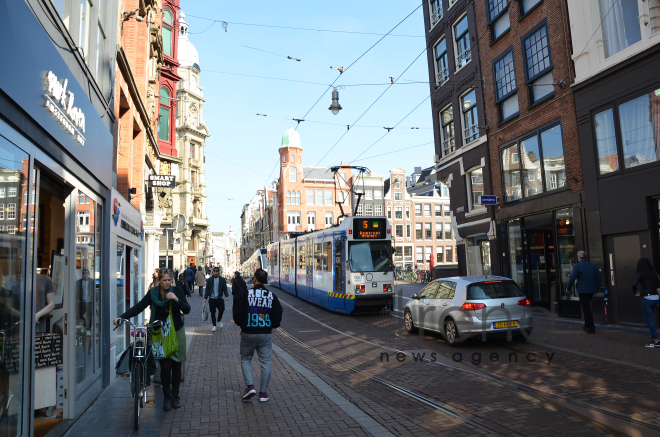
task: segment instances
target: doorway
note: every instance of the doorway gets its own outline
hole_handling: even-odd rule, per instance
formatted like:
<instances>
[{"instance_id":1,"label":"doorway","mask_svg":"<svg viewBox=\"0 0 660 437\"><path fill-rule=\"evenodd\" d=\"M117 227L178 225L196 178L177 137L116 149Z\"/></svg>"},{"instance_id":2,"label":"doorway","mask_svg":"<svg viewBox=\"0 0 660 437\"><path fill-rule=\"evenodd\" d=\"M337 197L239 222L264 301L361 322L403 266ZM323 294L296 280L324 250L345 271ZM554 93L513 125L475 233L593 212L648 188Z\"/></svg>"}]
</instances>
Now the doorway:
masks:
<instances>
[{"instance_id":1,"label":"doorway","mask_svg":"<svg viewBox=\"0 0 660 437\"><path fill-rule=\"evenodd\" d=\"M555 247L552 229L535 228L537 229L529 229L525 231L525 240L527 244L527 266L526 273L527 295L531 300L533 306L539 306L549 310L556 304L557 290L557 283L555 261Z\"/></svg>"}]
</instances>

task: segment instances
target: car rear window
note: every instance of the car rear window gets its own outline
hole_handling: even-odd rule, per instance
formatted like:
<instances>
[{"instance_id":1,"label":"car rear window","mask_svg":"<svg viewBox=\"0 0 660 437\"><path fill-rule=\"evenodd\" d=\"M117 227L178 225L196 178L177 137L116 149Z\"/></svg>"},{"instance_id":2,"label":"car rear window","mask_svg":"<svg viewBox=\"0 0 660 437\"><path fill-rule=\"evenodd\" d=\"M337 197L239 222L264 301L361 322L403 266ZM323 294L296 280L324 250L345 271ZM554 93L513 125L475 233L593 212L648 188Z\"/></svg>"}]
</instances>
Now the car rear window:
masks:
<instances>
[{"instance_id":1,"label":"car rear window","mask_svg":"<svg viewBox=\"0 0 660 437\"><path fill-rule=\"evenodd\" d=\"M523 292L514 281L486 281L479 283L474 283L468 286L467 292L469 300L498 299L524 296Z\"/></svg>"}]
</instances>

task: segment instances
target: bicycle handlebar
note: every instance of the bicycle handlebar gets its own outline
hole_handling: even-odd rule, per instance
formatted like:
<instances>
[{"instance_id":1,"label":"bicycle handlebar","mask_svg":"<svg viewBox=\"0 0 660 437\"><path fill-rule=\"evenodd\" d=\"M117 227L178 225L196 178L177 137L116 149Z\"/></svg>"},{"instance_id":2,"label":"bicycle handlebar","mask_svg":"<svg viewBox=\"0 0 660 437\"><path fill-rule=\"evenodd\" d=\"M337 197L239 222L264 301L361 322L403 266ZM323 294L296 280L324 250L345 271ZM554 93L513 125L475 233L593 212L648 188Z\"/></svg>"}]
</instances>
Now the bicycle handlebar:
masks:
<instances>
[{"instance_id":1,"label":"bicycle handlebar","mask_svg":"<svg viewBox=\"0 0 660 437\"><path fill-rule=\"evenodd\" d=\"M130 320L124 319L119 319L121 320L120 324L116 326L113 330L114 331L120 326L123 324L127 324L132 327L136 328L140 326L143 326L147 328L153 328L157 326L162 326L162 322L158 320L153 323L147 324L133 324Z\"/></svg>"}]
</instances>

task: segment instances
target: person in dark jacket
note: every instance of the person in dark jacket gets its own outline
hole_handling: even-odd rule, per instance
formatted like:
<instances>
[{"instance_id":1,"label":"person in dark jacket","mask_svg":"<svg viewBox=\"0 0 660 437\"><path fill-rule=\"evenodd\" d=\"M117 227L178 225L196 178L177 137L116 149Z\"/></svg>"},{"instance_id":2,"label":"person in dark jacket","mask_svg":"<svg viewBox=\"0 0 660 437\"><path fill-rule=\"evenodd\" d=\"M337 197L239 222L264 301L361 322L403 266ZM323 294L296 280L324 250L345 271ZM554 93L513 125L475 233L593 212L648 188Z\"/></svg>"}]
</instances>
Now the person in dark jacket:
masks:
<instances>
[{"instance_id":1,"label":"person in dark jacket","mask_svg":"<svg viewBox=\"0 0 660 437\"><path fill-rule=\"evenodd\" d=\"M188 290L187 285L184 278L184 274L182 273L183 274L179 274L178 280L175 281L175 286L181 289L187 297L190 297L190 293Z\"/></svg>"},{"instance_id":2,"label":"person in dark jacket","mask_svg":"<svg viewBox=\"0 0 660 437\"><path fill-rule=\"evenodd\" d=\"M652 337L652 341L644 346L651 347L660 348L660 344L654 319L654 313L660 302L660 279L657 273L654 269L649 259L645 258L641 258L638 262L637 267L637 274L633 284L633 291L636 296L641 296L641 306L643 315L650 331Z\"/></svg>"},{"instance_id":3,"label":"person in dark jacket","mask_svg":"<svg viewBox=\"0 0 660 437\"><path fill-rule=\"evenodd\" d=\"M184 271L185 281L191 293L194 291L195 281L196 270L193 263L190 263L189 267Z\"/></svg>"},{"instance_id":4,"label":"person in dark jacket","mask_svg":"<svg viewBox=\"0 0 660 437\"><path fill-rule=\"evenodd\" d=\"M261 367L259 402L265 402L269 400L267 389L271 375L272 329L279 328L282 318L282 307L276 295L264 287L267 282L267 272L262 269L256 269L253 280L254 287L246 292L240 293L235 297L237 301L234 307L234 323L241 327L241 337L240 350L242 371L246 388L242 396L243 401L248 400L257 394L256 390L253 384L253 377L251 364L255 349L258 355Z\"/></svg>"},{"instance_id":5,"label":"person in dark jacket","mask_svg":"<svg viewBox=\"0 0 660 437\"><path fill-rule=\"evenodd\" d=\"M591 301L594 295L600 291L601 279L600 272L595 264L586 261L587 255L585 251L578 251L578 262L575 266L568 282L566 292L570 294L573 284L577 281L577 291L584 316L585 322L583 329L587 334L595 334L595 327L591 305Z\"/></svg>"},{"instance_id":6,"label":"person in dark jacket","mask_svg":"<svg viewBox=\"0 0 660 437\"><path fill-rule=\"evenodd\" d=\"M247 286L241 275L239 271L235 271L234 276L231 280L232 295L233 299L232 315L237 301L237 295L243 292L247 292ZM234 318L230 321L234 322Z\"/></svg>"},{"instance_id":7,"label":"person in dark jacket","mask_svg":"<svg viewBox=\"0 0 660 437\"><path fill-rule=\"evenodd\" d=\"M215 267L213 271L213 275L210 278L206 280L206 290L204 296L204 302L209 301L209 307L211 315L211 320L213 325L212 332L217 331L216 322L216 308L218 311L218 320L221 329L223 327L222 318L225 308L225 302L229 297L225 279L220 276L219 268ZM223 293L225 298L223 301Z\"/></svg>"},{"instance_id":8,"label":"person in dark jacket","mask_svg":"<svg viewBox=\"0 0 660 437\"><path fill-rule=\"evenodd\" d=\"M166 322L169 316L171 308L172 319L178 342L178 351L168 358L159 360L161 368L161 379L164 396L163 410L168 411L172 408L181 408L179 393L181 378L182 363L186 361L186 339L184 325L183 314L189 314L191 309L183 291L177 287L172 287L172 274L170 270L161 269L158 275L158 286L153 287L138 303L114 320L114 325L119 326L123 318L127 320L140 314L147 308L151 308L151 322L159 321Z\"/></svg>"}]
</instances>

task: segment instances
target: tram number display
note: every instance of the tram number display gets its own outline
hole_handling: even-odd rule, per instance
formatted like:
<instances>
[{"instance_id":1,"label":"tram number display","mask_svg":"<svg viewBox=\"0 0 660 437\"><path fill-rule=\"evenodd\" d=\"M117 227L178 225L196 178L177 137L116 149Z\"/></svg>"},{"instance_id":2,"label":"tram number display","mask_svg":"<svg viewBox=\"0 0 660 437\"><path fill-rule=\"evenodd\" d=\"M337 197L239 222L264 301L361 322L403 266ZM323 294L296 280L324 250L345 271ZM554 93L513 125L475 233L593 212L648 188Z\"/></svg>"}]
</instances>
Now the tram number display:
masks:
<instances>
[{"instance_id":1,"label":"tram number display","mask_svg":"<svg viewBox=\"0 0 660 437\"><path fill-rule=\"evenodd\" d=\"M354 219L353 234L354 239L386 239L386 228L387 226L386 219L375 219Z\"/></svg>"}]
</instances>

